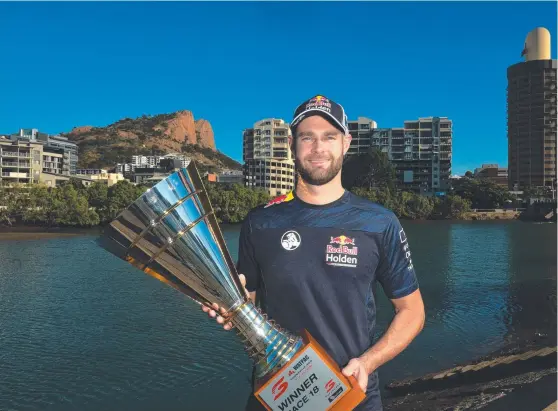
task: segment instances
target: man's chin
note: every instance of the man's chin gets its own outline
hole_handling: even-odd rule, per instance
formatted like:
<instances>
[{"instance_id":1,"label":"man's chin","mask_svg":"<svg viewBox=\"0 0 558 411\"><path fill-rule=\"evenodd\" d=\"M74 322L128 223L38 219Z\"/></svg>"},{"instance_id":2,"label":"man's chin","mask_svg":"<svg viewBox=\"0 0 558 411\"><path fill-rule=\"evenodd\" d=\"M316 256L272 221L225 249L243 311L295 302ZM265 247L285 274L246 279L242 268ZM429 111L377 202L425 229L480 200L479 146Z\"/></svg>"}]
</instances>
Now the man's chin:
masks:
<instances>
[{"instance_id":1,"label":"man's chin","mask_svg":"<svg viewBox=\"0 0 558 411\"><path fill-rule=\"evenodd\" d=\"M328 183L332 180L333 180L334 176L330 176L328 172L323 172L325 173L305 173L301 176L307 183L315 186L319 186L324 185Z\"/></svg>"}]
</instances>

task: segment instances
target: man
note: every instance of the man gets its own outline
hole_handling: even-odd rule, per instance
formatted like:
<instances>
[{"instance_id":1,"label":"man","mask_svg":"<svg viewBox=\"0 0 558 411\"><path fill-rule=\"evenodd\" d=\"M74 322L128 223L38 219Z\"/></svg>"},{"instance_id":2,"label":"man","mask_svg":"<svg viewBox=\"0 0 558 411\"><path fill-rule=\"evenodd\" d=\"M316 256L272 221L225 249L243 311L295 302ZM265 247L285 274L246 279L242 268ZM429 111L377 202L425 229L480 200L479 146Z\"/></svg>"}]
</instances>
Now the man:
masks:
<instances>
[{"instance_id":1,"label":"man","mask_svg":"<svg viewBox=\"0 0 558 411\"><path fill-rule=\"evenodd\" d=\"M355 409L361 411L382 411L377 369L405 349L422 329L425 317L423 303L411 259L407 238L397 218L393 213L377 204L356 196L343 188L341 182L342 163L351 143L347 120L343 107L323 96L317 96L300 105L296 110L291 124L292 136L289 141L294 156L298 178L295 192L252 210L244 221L240 234L238 272L251 298L282 327L296 333L305 328L340 366L345 375L354 375L362 389L366 391L366 399ZM373 343L376 313L375 285L380 283L395 307L395 315L387 331L377 342ZM252 395L245 409L251 411L264 409ZM203 309L220 323L225 323L215 310ZM228 322L224 329L231 329Z\"/></svg>"}]
</instances>

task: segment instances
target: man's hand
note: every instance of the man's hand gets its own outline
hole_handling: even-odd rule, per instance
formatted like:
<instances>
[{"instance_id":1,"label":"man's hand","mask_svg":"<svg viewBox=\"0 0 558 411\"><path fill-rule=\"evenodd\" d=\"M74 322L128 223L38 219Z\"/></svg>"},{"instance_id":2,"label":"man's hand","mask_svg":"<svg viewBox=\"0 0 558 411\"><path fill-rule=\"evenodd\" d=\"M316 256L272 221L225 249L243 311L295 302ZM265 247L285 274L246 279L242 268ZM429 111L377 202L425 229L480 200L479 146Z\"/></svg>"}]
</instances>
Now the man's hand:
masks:
<instances>
[{"instance_id":1,"label":"man's hand","mask_svg":"<svg viewBox=\"0 0 558 411\"><path fill-rule=\"evenodd\" d=\"M358 358L354 358L349 361L349 363L343 368L342 372L345 376L349 377L351 374L355 377L361 389L366 393L368 382L369 375L366 369L364 361Z\"/></svg>"},{"instance_id":2,"label":"man's hand","mask_svg":"<svg viewBox=\"0 0 558 411\"><path fill-rule=\"evenodd\" d=\"M225 323L225 319L224 316L226 316L226 311L216 303L213 303L213 310L205 306L202 306L202 310L207 313L208 313L211 318L216 318L218 324L224 324L223 328L226 330L230 330L232 327L232 323L230 322ZM243 274L239 274L240 281L242 285L247 296L251 299L250 293L245 289L246 283L246 279ZM218 313L222 315L218 315Z\"/></svg>"}]
</instances>

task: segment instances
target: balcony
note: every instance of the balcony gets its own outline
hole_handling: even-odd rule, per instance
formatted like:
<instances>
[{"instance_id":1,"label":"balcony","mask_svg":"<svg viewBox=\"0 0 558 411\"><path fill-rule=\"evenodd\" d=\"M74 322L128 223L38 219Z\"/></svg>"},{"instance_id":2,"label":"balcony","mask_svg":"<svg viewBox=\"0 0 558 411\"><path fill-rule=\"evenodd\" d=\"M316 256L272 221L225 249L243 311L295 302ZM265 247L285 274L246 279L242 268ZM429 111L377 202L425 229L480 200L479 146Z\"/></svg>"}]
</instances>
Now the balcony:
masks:
<instances>
[{"instance_id":1,"label":"balcony","mask_svg":"<svg viewBox=\"0 0 558 411\"><path fill-rule=\"evenodd\" d=\"M18 163L16 162L3 161L1 164L2 167L18 167Z\"/></svg>"},{"instance_id":2,"label":"balcony","mask_svg":"<svg viewBox=\"0 0 558 411\"><path fill-rule=\"evenodd\" d=\"M9 152L5 151L0 155L3 157L19 157L18 152Z\"/></svg>"},{"instance_id":3,"label":"balcony","mask_svg":"<svg viewBox=\"0 0 558 411\"><path fill-rule=\"evenodd\" d=\"M9 178L30 178L30 174L29 173L13 172L2 172L2 177L4 178L8 177Z\"/></svg>"}]
</instances>

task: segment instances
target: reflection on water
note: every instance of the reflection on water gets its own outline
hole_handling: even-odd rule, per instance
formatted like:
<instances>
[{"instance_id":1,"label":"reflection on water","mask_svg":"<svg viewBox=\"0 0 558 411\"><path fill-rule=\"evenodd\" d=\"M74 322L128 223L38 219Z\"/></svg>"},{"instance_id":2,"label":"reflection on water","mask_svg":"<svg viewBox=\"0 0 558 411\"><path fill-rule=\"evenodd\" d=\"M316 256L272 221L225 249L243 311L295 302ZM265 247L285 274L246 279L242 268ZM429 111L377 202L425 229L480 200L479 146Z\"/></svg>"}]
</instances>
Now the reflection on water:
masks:
<instances>
[{"instance_id":1,"label":"reflection on water","mask_svg":"<svg viewBox=\"0 0 558 411\"><path fill-rule=\"evenodd\" d=\"M506 326L502 321L501 314L507 310L507 303L509 280L508 266L509 252L509 225L494 225L490 231L482 226L473 226L466 224L453 224L451 228L452 245L449 255L450 264L446 295L444 303L442 323L447 325L449 329L448 337L453 339L452 343L471 345L472 351L478 355L485 354L497 347L506 331ZM461 357L455 361L463 361Z\"/></svg>"},{"instance_id":2,"label":"reflection on water","mask_svg":"<svg viewBox=\"0 0 558 411\"><path fill-rule=\"evenodd\" d=\"M240 410L249 391L249 360L235 334L225 331L208 319L195 304L173 289L146 275L98 248L90 236L44 240L3 242L0 247L0 410L15 410L154 410ZM429 372L471 359L501 347L514 339L539 333L555 334L556 313L551 306L556 293L556 226L518 223L488 223L404 222L427 309L427 323L423 332L403 354L380 369L382 385L394 379ZM378 288L378 334L385 330L393 314L392 306ZM236 261L238 227L224 227L225 238Z\"/></svg>"}]
</instances>

